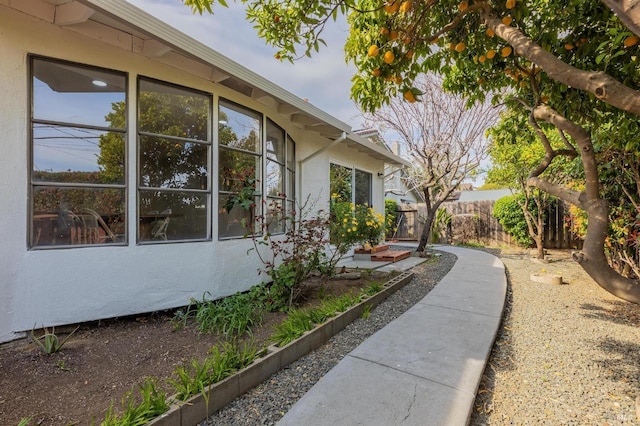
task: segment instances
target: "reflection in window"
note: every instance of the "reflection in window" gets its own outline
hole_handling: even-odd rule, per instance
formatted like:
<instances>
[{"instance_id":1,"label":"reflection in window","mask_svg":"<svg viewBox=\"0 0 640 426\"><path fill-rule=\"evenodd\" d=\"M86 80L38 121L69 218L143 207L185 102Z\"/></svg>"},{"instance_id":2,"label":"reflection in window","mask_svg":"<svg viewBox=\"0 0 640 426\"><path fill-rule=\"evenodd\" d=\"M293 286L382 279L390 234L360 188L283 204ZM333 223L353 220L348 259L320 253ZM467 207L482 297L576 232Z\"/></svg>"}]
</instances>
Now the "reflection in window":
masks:
<instances>
[{"instance_id":1,"label":"reflection in window","mask_svg":"<svg viewBox=\"0 0 640 426\"><path fill-rule=\"evenodd\" d=\"M267 133L266 148L267 156L265 173L266 177L265 181L267 200L266 199L267 210L265 216L266 224L270 233L279 233L284 232L285 225L284 220L286 216L285 209L285 200L287 195L285 192L285 169L286 159L285 132L269 120L266 127Z\"/></svg>"},{"instance_id":2,"label":"reflection in window","mask_svg":"<svg viewBox=\"0 0 640 426\"><path fill-rule=\"evenodd\" d=\"M211 100L210 95L148 79L140 78L139 83L139 107L138 128L139 170L138 241L202 240L209 237L210 162L211 136L210 126Z\"/></svg>"},{"instance_id":3,"label":"reflection in window","mask_svg":"<svg viewBox=\"0 0 640 426\"><path fill-rule=\"evenodd\" d=\"M226 101L220 101L218 122L219 154L219 189L218 228L219 238L240 237L253 231L255 218L260 212L262 157L262 117L254 112Z\"/></svg>"},{"instance_id":4,"label":"reflection in window","mask_svg":"<svg viewBox=\"0 0 640 426\"><path fill-rule=\"evenodd\" d=\"M372 174L353 168L331 163L330 166L330 185L331 195L330 206L332 217L343 217L344 212L348 212L353 209L355 205L371 205L371 196Z\"/></svg>"},{"instance_id":5,"label":"reflection in window","mask_svg":"<svg viewBox=\"0 0 640 426\"><path fill-rule=\"evenodd\" d=\"M357 205L371 205L371 185L372 177L371 173L369 173L356 169L355 168L354 175L355 173L354 198L354 203Z\"/></svg>"},{"instance_id":6,"label":"reflection in window","mask_svg":"<svg viewBox=\"0 0 640 426\"><path fill-rule=\"evenodd\" d=\"M121 243L126 242L126 190L125 181L126 159L126 75L118 72L40 58L31 58L32 83L31 148L31 214L30 247Z\"/></svg>"}]
</instances>

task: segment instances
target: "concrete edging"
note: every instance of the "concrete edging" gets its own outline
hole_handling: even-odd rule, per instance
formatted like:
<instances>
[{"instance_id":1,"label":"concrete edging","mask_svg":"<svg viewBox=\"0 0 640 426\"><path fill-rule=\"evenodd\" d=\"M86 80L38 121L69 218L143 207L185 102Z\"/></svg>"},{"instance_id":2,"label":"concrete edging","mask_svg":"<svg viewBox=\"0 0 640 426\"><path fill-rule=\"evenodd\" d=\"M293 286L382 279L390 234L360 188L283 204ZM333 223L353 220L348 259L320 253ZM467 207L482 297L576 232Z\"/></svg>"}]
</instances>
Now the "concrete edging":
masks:
<instances>
[{"instance_id":1,"label":"concrete edging","mask_svg":"<svg viewBox=\"0 0 640 426\"><path fill-rule=\"evenodd\" d=\"M173 403L170 410L146 424L154 426L194 426L205 420L211 415L241 395L264 381L272 375L308 353L318 348L353 321L361 316L367 306L373 308L377 306L392 294L406 285L413 277L413 272L405 271L385 283L381 291L364 299L346 311L339 314L318 325L292 342L280 348L272 345L267 348L267 354L257 359L250 365L219 382L208 386L205 390L206 397L202 393L192 396L186 401ZM172 396L168 399L176 402L176 397Z\"/></svg>"}]
</instances>

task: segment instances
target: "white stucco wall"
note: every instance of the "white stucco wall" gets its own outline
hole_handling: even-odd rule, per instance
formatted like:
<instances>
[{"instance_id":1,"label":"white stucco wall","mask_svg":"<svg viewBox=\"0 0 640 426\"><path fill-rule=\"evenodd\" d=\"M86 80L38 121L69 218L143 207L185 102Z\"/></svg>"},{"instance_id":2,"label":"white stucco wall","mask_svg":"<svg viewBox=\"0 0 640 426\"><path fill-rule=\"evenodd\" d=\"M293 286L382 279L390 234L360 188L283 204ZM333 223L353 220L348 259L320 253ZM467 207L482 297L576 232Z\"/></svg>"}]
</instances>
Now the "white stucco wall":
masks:
<instances>
[{"instance_id":1,"label":"white stucco wall","mask_svg":"<svg viewBox=\"0 0 640 426\"><path fill-rule=\"evenodd\" d=\"M18 332L37 327L74 323L172 308L187 304L190 298L201 298L206 290L216 298L244 290L260 282L265 277L256 275L259 264L255 255L246 255L252 244L248 239L217 241L217 220L213 214L213 241L188 243L137 245L135 241L136 229L136 173L135 98L137 74L191 87L230 99L267 115L291 134L296 143L297 159L301 159L323 147L328 141L314 133L304 132L264 106L223 87L154 61L46 23L0 5L0 104L0 127L2 131L0 163L0 342L11 340ZM29 109L27 57L30 53L129 72L129 78L128 196L129 240L128 246L70 248L30 250L27 243L28 221L29 165L28 161L29 141L28 119ZM339 146L312 159L298 171L303 187L298 187L298 199L302 200L308 194L318 194L326 208L329 197L329 161L334 159L373 173L373 199L376 210L383 211L383 181L375 176L384 166L381 161L372 159L354 150ZM214 145L213 207L217 205L216 150Z\"/></svg>"}]
</instances>

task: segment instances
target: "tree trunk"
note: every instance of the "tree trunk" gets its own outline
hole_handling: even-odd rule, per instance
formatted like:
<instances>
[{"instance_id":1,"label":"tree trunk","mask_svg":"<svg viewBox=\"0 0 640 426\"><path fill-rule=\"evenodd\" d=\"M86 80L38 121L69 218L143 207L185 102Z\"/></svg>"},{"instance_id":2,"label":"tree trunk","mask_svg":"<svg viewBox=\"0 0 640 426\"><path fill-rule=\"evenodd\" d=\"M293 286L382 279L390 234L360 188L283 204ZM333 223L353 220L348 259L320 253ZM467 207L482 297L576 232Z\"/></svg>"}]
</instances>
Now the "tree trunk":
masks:
<instances>
[{"instance_id":1,"label":"tree trunk","mask_svg":"<svg viewBox=\"0 0 640 426\"><path fill-rule=\"evenodd\" d=\"M432 225L433 227L434 215L434 208L431 203L430 191L428 187L423 189L423 190L427 212L427 216L425 222L418 246L416 250L418 252L422 252L425 248L429 241ZM439 205L439 203L435 208L436 210Z\"/></svg>"},{"instance_id":2,"label":"tree trunk","mask_svg":"<svg viewBox=\"0 0 640 426\"><path fill-rule=\"evenodd\" d=\"M585 175L585 190L580 193L560 185L554 184L534 175L529 177L528 184L577 206L585 210L588 218L587 231L582 251L574 254L574 258L597 284L610 293L622 299L636 303L640 303L640 281L624 277L613 269L609 264L604 251L605 241L607 235L609 220L609 210L607 202L600 197L597 165L590 134L582 127L566 119L557 112L546 106L540 106L533 109L534 117L552 124L572 137L578 146Z\"/></svg>"}]
</instances>

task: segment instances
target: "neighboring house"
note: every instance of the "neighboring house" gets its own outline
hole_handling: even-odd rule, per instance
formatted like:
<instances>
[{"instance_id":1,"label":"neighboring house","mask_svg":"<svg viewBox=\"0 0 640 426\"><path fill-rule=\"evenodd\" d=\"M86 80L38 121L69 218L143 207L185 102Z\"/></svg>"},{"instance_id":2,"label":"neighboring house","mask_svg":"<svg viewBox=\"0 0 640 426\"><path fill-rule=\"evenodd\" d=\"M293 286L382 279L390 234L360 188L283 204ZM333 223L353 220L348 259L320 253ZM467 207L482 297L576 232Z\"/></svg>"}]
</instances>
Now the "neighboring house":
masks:
<instances>
[{"instance_id":1,"label":"neighboring house","mask_svg":"<svg viewBox=\"0 0 640 426\"><path fill-rule=\"evenodd\" d=\"M242 220L252 220L248 211L234 205L243 200L239 191L256 180L259 188L253 199L270 221L271 233L282 233L286 224L279 220L279 210L307 198L318 199L319 209L328 207L330 163L352 169L357 193L378 211L384 211L383 180L377 178L388 164L399 166L407 162L383 148L351 132L348 125L122 0L0 0L0 56L3 154L0 160L0 195L2 202L0 221L0 342L8 341L33 328L89 321L179 307L208 293L217 298L245 290L260 282L258 258L246 253L253 243L243 237Z\"/></svg>"}]
</instances>

